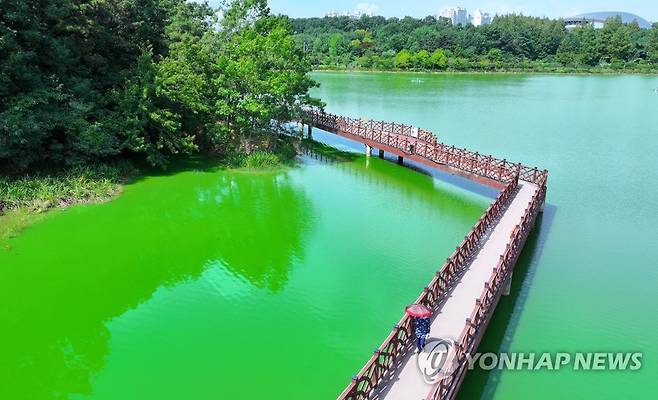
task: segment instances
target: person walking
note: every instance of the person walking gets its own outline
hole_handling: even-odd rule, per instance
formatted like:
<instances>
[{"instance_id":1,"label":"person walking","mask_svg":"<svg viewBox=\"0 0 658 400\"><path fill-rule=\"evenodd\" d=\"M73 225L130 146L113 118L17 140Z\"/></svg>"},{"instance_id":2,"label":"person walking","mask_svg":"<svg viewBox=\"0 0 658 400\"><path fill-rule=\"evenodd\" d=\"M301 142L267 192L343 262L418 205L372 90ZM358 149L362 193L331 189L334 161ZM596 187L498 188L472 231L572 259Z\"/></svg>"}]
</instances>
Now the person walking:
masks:
<instances>
[{"instance_id":1,"label":"person walking","mask_svg":"<svg viewBox=\"0 0 658 400\"><path fill-rule=\"evenodd\" d=\"M414 330L418 352L421 352L425 346L426 340L430 333L432 310L422 304L413 304L406 307L405 310L406 314L413 318Z\"/></svg>"},{"instance_id":2,"label":"person walking","mask_svg":"<svg viewBox=\"0 0 658 400\"><path fill-rule=\"evenodd\" d=\"M416 343L418 352L421 352L425 346L425 344L430 332L431 322L429 317L423 318L416 317L414 320L414 331L416 338Z\"/></svg>"}]
</instances>

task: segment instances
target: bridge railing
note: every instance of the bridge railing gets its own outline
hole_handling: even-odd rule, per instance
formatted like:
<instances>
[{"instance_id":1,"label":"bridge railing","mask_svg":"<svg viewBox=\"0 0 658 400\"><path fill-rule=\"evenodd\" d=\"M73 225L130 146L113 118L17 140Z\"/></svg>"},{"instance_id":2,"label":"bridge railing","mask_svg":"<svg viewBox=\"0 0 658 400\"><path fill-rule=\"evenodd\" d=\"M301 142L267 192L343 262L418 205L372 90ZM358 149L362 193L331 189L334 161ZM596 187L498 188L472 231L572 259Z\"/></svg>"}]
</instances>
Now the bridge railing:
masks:
<instances>
[{"instance_id":1,"label":"bridge railing","mask_svg":"<svg viewBox=\"0 0 658 400\"><path fill-rule=\"evenodd\" d=\"M330 131L346 133L392 147L396 148L410 155L416 155L453 168L501 182L507 183L511 181L518 175L520 179L537 184L547 177L547 171L531 167L486 155L438 142L436 136L429 131L404 125L379 121L366 121L325 113L319 110L306 110L307 119L316 127Z\"/></svg>"},{"instance_id":2,"label":"bridge railing","mask_svg":"<svg viewBox=\"0 0 658 400\"><path fill-rule=\"evenodd\" d=\"M444 300L457 279L464 270L490 228L502 214L512 198L518 186L518 176L509 182L482 216L464 239L429 283L415 302L434 308ZM413 342L413 320L405 314L358 374L354 376L351 383L337 399L344 400L366 400L389 373L397 369L397 364L400 359L409 349Z\"/></svg>"},{"instance_id":3,"label":"bridge railing","mask_svg":"<svg viewBox=\"0 0 658 400\"><path fill-rule=\"evenodd\" d=\"M370 120L365 120L352 118L325 113L317 110L306 110L306 113L316 125L322 125L333 130L341 130L347 132L359 132L363 134L366 132L372 131L395 136L406 136L410 138L414 138L427 143L438 143L437 137L431 132L424 129L398 123Z\"/></svg>"},{"instance_id":4,"label":"bridge railing","mask_svg":"<svg viewBox=\"0 0 658 400\"><path fill-rule=\"evenodd\" d=\"M466 372L468 361L467 355L473 356L477 350L481 338L491 317L503 289L510 277L515 264L522 250L526 240L534 225L537 216L545 202L546 190L546 176L542 176L539 187L528 204L521 221L513 231L506 249L500 258L489 281L485 283L482 293L476 301L470 317L465 320L464 328L455 345L457 366L452 374L435 385L426 400L443 400L455 398L460 383Z\"/></svg>"},{"instance_id":5,"label":"bridge railing","mask_svg":"<svg viewBox=\"0 0 658 400\"><path fill-rule=\"evenodd\" d=\"M521 222L512 233L507 249L500 259L490 280L486 283L482 294L477 300L470 318L466 319L464 328L456 344L458 367L452 374L434 387L428 398L432 400L453 398L466 370L466 355L474 352L498 300L501 291L531 229L540 207L544 204L548 171L515 163L440 143L431 132L392 123L358 120L325 113L317 110L307 110L307 118L314 126L329 131L345 133L398 149L405 153L422 157L431 161L504 183L505 187L427 286L416 301L432 308L443 302L458 278L468 265L488 231L502 214L514 195L520 180L537 184L538 188L525 212ZM339 397L340 400L363 400L368 398L387 375L397 369L402 356L413 346L413 321L405 314L399 322L351 383Z\"/></svg>"}]
</instances>

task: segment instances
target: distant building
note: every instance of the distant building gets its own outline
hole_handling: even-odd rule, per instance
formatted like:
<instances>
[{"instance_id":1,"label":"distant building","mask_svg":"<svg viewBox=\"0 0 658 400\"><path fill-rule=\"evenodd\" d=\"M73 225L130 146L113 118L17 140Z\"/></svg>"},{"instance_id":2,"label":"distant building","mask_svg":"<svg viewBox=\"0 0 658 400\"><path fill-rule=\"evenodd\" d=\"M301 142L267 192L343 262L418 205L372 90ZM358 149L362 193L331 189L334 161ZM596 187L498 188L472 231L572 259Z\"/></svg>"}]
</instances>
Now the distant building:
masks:
<instances>
[{"instance_id":1,"label":"distant building","mask_svg":"<svg viewBox=\"0 0 658 400\"><path fill-rule=\"evenodd\" d=\"M640 28L647 29L651 28L651 23L644 19L634 14L623 12L595 12L591 13L587 13L565 18L564 17L565 27L570 30L582 25L591 25L597 28L602 28L604 25L607 19L619 16L624 24L629 24L633 22L637 22Z\"/></svg>"},{"instance_id":2,"label":"distant building","mask_svg":"<svg viewBox=\"0 0 658 400\"><path fill-rule=\"evenodd\" d=\"M492 19L489 13L485 13L483 12L479 9L477 9L474 13L472 17L472 24L477 27L483 25L487 25L491 23Z\"/></svg>"},{"instance_id":3,"label":"distant building","mask_svg":"<svg viewBox=\"0 0 658 400\"><path fill-rule=\"evenodd\" d=\"M472 24L475 26L480 26L490 24L492 20L490 14L486 13L479 9L478 8L472 16L468 14L467 9L460 7L449 7L451 8L446 8L437 16L451 21L452 25L463 25Z\"/></svg>"},{"instance_id":4,"label":"distant building","mask_svg":"<svg viewBox=\"0 0 658 400\"><path fill-rule=\"evenodd\" d=\"M453 25L466 25L470 23L470 17L467 12L466 8L456 7L452 7L444 9L439 16L450 20Z\"/></svg>"},{"instance_id":5,"label":"distant building","mask_svg":"<svg viewBox=\"0 0 658 400\"><path fill-rule=\"evenodd\" d=\"M371 18L375 13L371 10L365 10L363 11L356 11L352 12L348 11L341 13L334 11L327 12L323 14L323 17L333 18L340 17L348 17L354 19L358 19L365 15Z\"/></svg>"},{"instance_id":6,"label":"distant building","mask_svg":"<svg viewBox=\"0 0 658 400\"><path fill-rule=\"evenodd\" d=\"M349 16L353 18L360 18L364 15L368 17L373 17L374 15L374 11L372 10L362 10L360 11L356 11L352 13L349 13L348 17Z\"/></svg>"}]
</instances>

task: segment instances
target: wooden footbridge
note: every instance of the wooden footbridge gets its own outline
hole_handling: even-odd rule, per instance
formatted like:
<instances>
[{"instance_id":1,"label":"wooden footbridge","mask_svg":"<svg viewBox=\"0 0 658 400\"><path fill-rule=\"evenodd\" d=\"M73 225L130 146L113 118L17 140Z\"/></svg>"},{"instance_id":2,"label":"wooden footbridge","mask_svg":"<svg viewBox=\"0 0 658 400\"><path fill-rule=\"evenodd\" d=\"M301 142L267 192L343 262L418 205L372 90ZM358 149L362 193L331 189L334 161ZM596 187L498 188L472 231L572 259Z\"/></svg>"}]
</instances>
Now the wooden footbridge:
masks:
<instances>
[{"instance_id":1,"label":"wooden footbridge","mask_svg":"<svg viewBox=\"0 0 658 400\"><path fill-rule=\"evenodd\" d=\"M412 400L455 399L467 370L467 354L475 354L500 297L509 293L514 266L539 213L543 210L546 195L548 172L440 143L431 132L400 124L354 119L325 113L318 110L307 110L303 121L310 128L315 127L364 144L368 155L372 155L373 148L378 149L380 158L387 152L396 155L399 163L407 159L500 189L499 194L425 288L416 301L435 310L429 337L454 340L451 351L454 361L443 378L429 385L417 366L416 355L414 349L413 320L404 315L338 399L343 400L379 399Z\"/></svg>"}]
</instances>

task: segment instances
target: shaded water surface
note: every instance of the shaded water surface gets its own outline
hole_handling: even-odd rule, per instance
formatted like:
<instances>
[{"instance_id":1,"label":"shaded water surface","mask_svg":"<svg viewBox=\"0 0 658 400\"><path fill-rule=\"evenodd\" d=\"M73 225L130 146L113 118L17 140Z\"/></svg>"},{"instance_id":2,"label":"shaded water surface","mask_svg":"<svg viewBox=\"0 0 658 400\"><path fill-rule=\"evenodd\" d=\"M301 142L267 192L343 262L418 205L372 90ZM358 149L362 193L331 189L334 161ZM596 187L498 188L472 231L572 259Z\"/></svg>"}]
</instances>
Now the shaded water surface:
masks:
<instances>
[{"instance_id":1,"label":"shaded water surface","mask_svg":"<svg viewBox=\"0 0 658 400\"><path fill-rule=\"evenodd\" d=\"M53 214L0 246L0 399L228 399L257 398L288 399L333 398L341 391L400 317L404 304L414 299L446 257L481 214L491 200L382 160L354 156L340 162L302 158L298 167L268 172L230 171L199 168L146 177L128 186L122 196L108 204L81 206Z\"/></svg>"}]
</instances>

